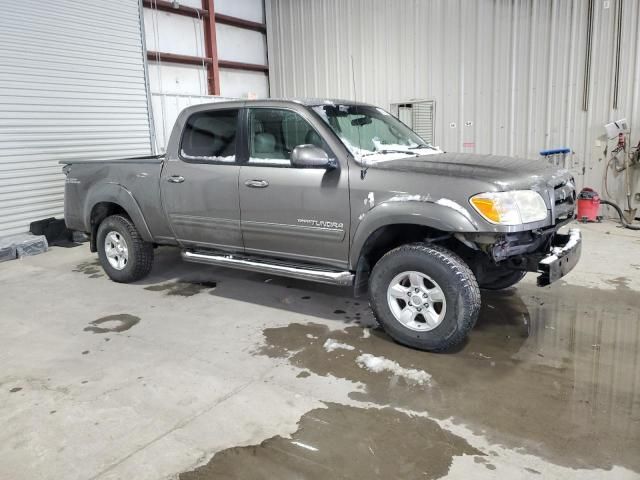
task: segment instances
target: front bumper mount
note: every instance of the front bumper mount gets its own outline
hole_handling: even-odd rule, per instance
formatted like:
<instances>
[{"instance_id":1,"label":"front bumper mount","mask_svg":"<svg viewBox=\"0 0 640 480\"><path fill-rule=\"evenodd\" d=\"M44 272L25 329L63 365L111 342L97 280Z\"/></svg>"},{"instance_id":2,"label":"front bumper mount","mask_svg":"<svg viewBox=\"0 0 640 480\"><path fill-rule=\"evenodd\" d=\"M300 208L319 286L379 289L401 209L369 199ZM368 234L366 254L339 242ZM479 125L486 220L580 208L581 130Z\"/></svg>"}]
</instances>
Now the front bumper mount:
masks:
<instances>
[{"instance_id":1,"label":"front bumper mount","mask_svg":"<svg viewBox=\"0 0 640 480\"><path fill-rule=\"evenodd\" d=\"M537 269L541 274L537 279L537 286L545 286L554 282L568 274L575 266L580 258L581 254L582 240L580 229L570 229L567 235L555 233L550 253L545 256L538 262Z\"/></svg>"}]
</instances>

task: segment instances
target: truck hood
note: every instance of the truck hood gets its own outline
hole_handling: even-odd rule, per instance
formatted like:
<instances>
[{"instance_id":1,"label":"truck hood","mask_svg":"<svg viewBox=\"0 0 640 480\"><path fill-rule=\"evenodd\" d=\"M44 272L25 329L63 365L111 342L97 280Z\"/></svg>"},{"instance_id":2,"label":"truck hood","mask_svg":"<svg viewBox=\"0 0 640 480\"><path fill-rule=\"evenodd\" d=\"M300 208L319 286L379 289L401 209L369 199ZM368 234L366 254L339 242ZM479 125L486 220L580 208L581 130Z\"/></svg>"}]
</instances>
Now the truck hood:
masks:
<instances>
[{"instance_id":1,"label":"truck hood","mask_svg":"<svg viewBox=\"0 0 640 480\"><path fill-rule=\"evenodd\" d=\"M552 166L544 159L534 160L494 155L486 155L459 153L442 153L403 158L386 161L378 161L369 165L369 168L434 176L455 177L469 178L486 182L495 186L496 190L524 189L551 186L555 186L571 178L568 171Z\"/></svg>"}]
</instances>

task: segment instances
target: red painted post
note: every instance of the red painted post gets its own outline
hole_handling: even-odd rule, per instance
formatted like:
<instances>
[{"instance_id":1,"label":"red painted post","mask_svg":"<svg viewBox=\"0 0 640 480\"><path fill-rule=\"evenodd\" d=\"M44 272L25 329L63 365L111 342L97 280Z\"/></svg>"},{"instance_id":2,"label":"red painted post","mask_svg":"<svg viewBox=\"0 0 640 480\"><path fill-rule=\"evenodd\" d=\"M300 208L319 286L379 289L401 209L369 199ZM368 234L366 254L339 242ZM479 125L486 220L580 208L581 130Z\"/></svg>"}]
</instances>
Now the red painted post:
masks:
<instances>
[{"instance_id":1,"label":"red painted post","mask_svg":"<svg viewBox=\"0 0 640 480\"><path fill-rule=\"evenodd\" d=\"M212 60L207 65L208 91L209 95L220 95L219 69L216 36L216 28L214 4L214 0L202 0L203 10L208 11L208 16L203 19L204 25L205 48L206 56Z\"/></svg>"}]
</instances>

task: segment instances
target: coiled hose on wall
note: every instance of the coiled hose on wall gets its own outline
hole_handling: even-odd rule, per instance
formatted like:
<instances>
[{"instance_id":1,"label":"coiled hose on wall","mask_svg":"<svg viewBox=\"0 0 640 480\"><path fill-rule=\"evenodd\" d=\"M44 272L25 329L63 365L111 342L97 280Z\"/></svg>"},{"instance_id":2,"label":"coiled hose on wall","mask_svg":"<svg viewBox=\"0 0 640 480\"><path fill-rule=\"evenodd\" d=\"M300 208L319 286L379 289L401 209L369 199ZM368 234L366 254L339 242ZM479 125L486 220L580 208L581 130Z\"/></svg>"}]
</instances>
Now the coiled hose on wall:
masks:
<instances>
[{"instance_id":1,"label":"coiled hose on wall","mask_svg":"<svg viewBox=\"0 0 640 480\"><path fill-rule=\"evenodd\" d=\"M613 207L617 212L620 218L622 225L626 228L633 230L640 230L640 225L633 225L627 222L620 207L616 204L607 200L601 199L600 202L601 205L607 205Z\"/></svg>"}]
</instances>

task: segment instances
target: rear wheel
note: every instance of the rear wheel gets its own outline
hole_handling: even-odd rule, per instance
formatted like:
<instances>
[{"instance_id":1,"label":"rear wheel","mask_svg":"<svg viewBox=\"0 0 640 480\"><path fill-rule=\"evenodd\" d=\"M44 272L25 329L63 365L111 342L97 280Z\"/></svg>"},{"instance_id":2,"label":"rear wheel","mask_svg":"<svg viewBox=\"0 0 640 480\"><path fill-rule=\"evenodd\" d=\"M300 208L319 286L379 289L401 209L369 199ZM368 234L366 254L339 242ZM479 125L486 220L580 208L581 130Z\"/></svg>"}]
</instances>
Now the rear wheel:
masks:
<instances>
[{"instance_id":1,"label":"rear wheel","mask_svg":"<svg viewBox=\"0 0 640 480\"><path fill-rule=\"evenodd\" d=\"M475 277L467 265L454 253L442 247L421 243L403 245L390 251L377 262L371 274L369 289L371 304L375 315L381 325L392 338L399 343L427 351L442 351L461 343L475 324L480 307L480 293Z\"/></svg>"},{"instance_id":2,"label":"rear wheel","mask_svg":"<svg viewBox=\"0 0 640 480\"><path fill-rule=\"evenodd\" d=\"M151 271L153 260L153 245L143 240L131 220L123 215L113 215L105 219L100 225L97 232L97 246L100 263L107 274L114 281L124 283L134 282L146 276Z\"/></svg>"}]
</instances>

